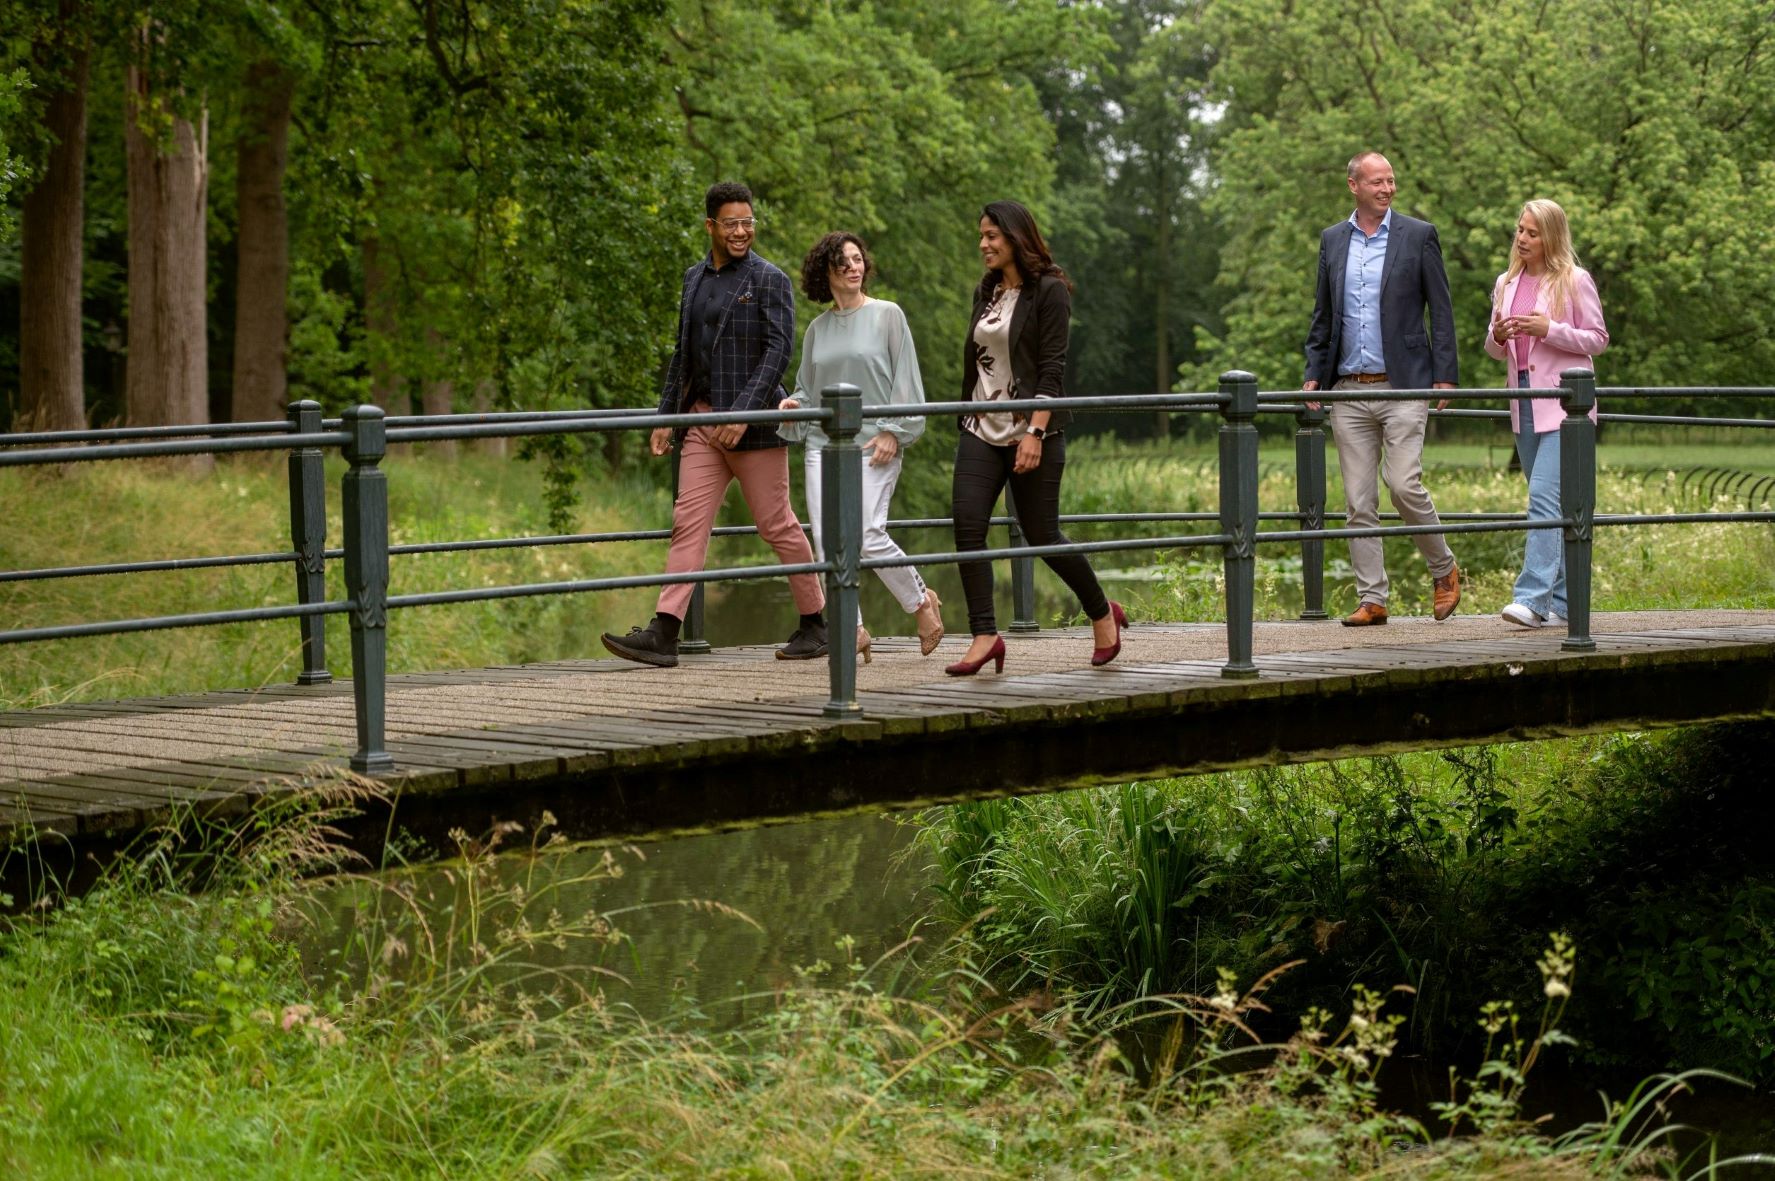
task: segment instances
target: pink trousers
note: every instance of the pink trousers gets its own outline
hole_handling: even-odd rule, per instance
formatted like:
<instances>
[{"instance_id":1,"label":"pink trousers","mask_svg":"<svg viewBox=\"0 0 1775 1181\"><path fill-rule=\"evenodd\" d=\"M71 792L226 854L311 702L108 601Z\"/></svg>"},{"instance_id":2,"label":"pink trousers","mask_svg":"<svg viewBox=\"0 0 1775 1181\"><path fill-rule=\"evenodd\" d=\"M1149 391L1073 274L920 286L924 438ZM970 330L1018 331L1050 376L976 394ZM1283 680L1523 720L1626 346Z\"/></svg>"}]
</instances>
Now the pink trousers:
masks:
<instances>
[{"instance_id":1,"label":"pink trousers","mask_svg":"<svg viewBox=\"0 0 1775 1181\"><path fill-rule=\"evenodd\" d=\"M705 568L711 533L729 485L737 479L761 537L773 548L782 564L813 563L813 550L791 505L786 447L744 451L728 451L711 444L705 427L690 428L683 446L666 573L698 572ZM825 602L820 575L801 574L788 577L797 612L810 615L822 610ZM682 619L686 616L695 585L686 583L663 586L655 610Z\"/></svg>"}]
</instances>

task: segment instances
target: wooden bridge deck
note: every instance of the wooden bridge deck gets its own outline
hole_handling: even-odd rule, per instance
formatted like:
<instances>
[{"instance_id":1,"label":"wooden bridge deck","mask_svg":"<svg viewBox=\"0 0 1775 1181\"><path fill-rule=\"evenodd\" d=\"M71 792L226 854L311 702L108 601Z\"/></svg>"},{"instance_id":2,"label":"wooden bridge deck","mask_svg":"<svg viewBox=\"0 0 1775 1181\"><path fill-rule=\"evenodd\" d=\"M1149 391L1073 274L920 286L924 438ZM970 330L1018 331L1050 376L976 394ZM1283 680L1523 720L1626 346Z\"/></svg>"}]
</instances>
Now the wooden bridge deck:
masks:
<instances>
[{"instance_id":1,"label":"wooden bridge deck","mask_svg":"<svg viewBox=\"0 0 1775 1181\"><path fill-rule=\"evenodd\" d=\"M1010 637L1006 675L957 680L941 672L964 648L957 636L924 660L910 638L878 638L876 662L858 669L862 722L825 720L826 663L776 661L765 647L729 648L659 671L605 658L391 677L387 743L399 766L386 780L405 824L484 826L491 818L526 820L549 808L571 835L635 834L864 807L893 806L1337 755L1765 715L1775 711L1775 611L1597 615L1594 653L1561 652L1562 631L1521 632L1490 617L1394 620L1387 628L1345 629L1333 622L1257 624L1258 679L1223 679L1224 631L1217 625L1139 625L1128 631L1122 658L1102 670L1085 667L1091 641L1085 628ZM35 829L114 843L187 808L227 816L316 780L342 776L354 733L349 683L72 705L0 714L0 838Z\"/></svg>"}]
</instances>

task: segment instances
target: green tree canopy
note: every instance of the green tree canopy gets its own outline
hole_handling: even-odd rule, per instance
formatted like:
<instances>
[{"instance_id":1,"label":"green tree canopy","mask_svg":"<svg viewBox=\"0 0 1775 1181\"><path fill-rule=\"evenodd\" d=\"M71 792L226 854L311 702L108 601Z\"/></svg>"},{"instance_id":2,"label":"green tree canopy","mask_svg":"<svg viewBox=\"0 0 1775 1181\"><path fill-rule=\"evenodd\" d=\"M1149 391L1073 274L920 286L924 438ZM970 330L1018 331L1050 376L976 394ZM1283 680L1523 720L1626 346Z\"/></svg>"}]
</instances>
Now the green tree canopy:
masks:
<instances>
[{"instance_id":1,"label":"green tree canopy","mask_svg":"<svg viewBox=\"0 0 1775 1181\"><path fill-rule=\"evenodd\" d=\"M845 228L866 238L879 268L878 293L904 305L916 336L927 389L931 398L959 397L961 338L980 266L976 249L979 208L1007 196L1042 209L1053 182L1054 131L1042 110L1032 79L1058 61L1073 61L1095 52L1088 11L1061 6L1007 4L997 0L928 0L899 4L680 0L671 31L688 163L699 180L743 179L759 198L759 250L795 276L807 249L829 230ZM821 309L801 306L802 324Z\"/></svg>"},{"instance_id":2,"label":"green tree canopy","mask_svg":"<svg viewBox=\"0 0 1775 1181\"><path fill-rule=\"evenodd\" d=\"M1630 5L1548 4L1527 0L1452 5L1429 0L1336 0L1305 6L1286 0L1248 0L1209 8L1203 37L1220 49L1209 97L1225 106L1213 164L1218 186L1212 203L1223 233L1220 284L1229 295L1225 331L1202 340L1209 359L1185 372L1184 385L1209 389L1218 371L1233 366L1255 370L1267 387L1299 385L1318 231L1349 212L1343 165L1358 150L1386 152L1399 175L1398 209L1438 223L1454 292L1464 385L1502 384L1502 369L1481 352L1493 279L1502 269L1521 202L1549 196L1567 208L1579 257L1598 280L1612 345L1597 366L1603 385L1767 383L1775 353L1775 27L1758 0L1648 0Z\"/></svg>"}]
</instances>

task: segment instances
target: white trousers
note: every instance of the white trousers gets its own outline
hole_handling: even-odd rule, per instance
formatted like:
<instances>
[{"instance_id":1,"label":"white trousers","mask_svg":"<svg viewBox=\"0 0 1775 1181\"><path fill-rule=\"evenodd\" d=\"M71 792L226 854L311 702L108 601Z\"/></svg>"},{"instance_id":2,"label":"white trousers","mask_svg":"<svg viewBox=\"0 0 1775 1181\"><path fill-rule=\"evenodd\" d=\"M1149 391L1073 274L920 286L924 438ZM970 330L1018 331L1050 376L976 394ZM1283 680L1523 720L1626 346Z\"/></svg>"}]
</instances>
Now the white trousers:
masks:
<instances>
[{"instance_id":1,"label":"white trousers","mask_svg":"<svg viewBox=\"0 0 1775 1181\"><path fill-rule=\"evenodd\" d=\"M886 529L891 498L902 468L903 452L896 452L895 458L883 466L872 463L866 453L862 461L863 534L860 556L865 559L904 556L904 552ZM804 461L806 504L813 531L815 552L824 560L823 535L821 449L806 448ZM875 569L876 573L907 613L915 612L923 604L926 585L914 566Z\"/></svg>"}]
</instances>

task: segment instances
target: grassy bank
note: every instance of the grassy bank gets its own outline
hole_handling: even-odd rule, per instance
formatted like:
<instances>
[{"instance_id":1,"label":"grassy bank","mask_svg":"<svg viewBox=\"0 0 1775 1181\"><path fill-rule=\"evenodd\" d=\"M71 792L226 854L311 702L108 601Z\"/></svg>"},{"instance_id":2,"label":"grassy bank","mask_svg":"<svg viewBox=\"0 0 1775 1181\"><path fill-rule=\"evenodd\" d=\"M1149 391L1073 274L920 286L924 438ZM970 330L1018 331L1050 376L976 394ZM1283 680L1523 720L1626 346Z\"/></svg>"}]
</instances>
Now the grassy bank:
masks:
<instances>
[{"instance_id":1,"label":"grassy bank","mask_svg":"<svg viewBox=\"0 0 1775 1181\"><path fill-rule=\"evenodd\" d=\"M82 900L0 932L0 1171L34 1179L113 1177L1081 1177L1278 1178L1320 1177L1627 1176L1675 1167L1675 1158L1644 1141L1645 1107L1556 1141L1520 1121L1517 1082L1554 1026L1572 977L1567 952L1543 956L1545 1006L1492 1017L1500 1075L1452 1086L1447 1114L1466 1135L1454 1140L1380 1108L1374 1076L1395 1045L1397 1018L1381 996L1363 994L1337 1019L1321 1012L1259 1052L1248 1030L1265 994L1223 981L1201 998L1176 997L1144 1015L1170 1049L1160 1069L1133 1070L1113 1034L1088 1032L1082 1012L1049 994L998 994L965 962L912 994L894 986L901 962L854 963L842 941L831 964L809 965L763 1017L719 1037L646 1024L625 1013L606 966L620 963L624 937L616 916L558 906L596 881L561 879L550 848L520 853L529 868L516 885L490 869L499 838L461 839L443 898L417 896L410 878L384 877L350 947L318 961L301 953L315 898L292 873L325 862L325 812L350 804L349 793L328 805L219 839L232 851L204 867L201 894L173 856L147 857ZM541 950L575 947L574 968L543 968ZM614 853L592 879L625 868Z\"/></svg>"},{"instance_id":2,"label":"grassy bank","mask_svg":"<svg viewBox=\"0 0 1775 1181\"><path fill-rule=\"evenodd\" d=\"M0 471L0 503L20 506L0 539L0 568L14 570L192 556L276 552L290 547L287 484L282 460L242 457L222 461L201 476L155 466L117 463ZM0 701L18 704L197 691L293 680L301 662L296 624L290 620L0 647ZM599 632L651 610L646 591L485 602L401 612L389 633L391 671L417 671L591 655ZM399 454L387 461L392 544L550 534L546 491L538 464L470 455L456 461ZM262 566L0 584L0 616L12 627L293 603L295 585L288 565ZM652 568L663 561L663 542L634 543L395 557L390 581L394 593L594 577ZM570 529L578 533L662 527L669 519L668 492L640 475L584 488ZM349 674L349 635L342 616L327 622L328 662L336 677ZM342 544L337 464L328 468L328 544ZM344 598L342 562L328 566L328 596Z\"/></svg>"}]
</instances>

